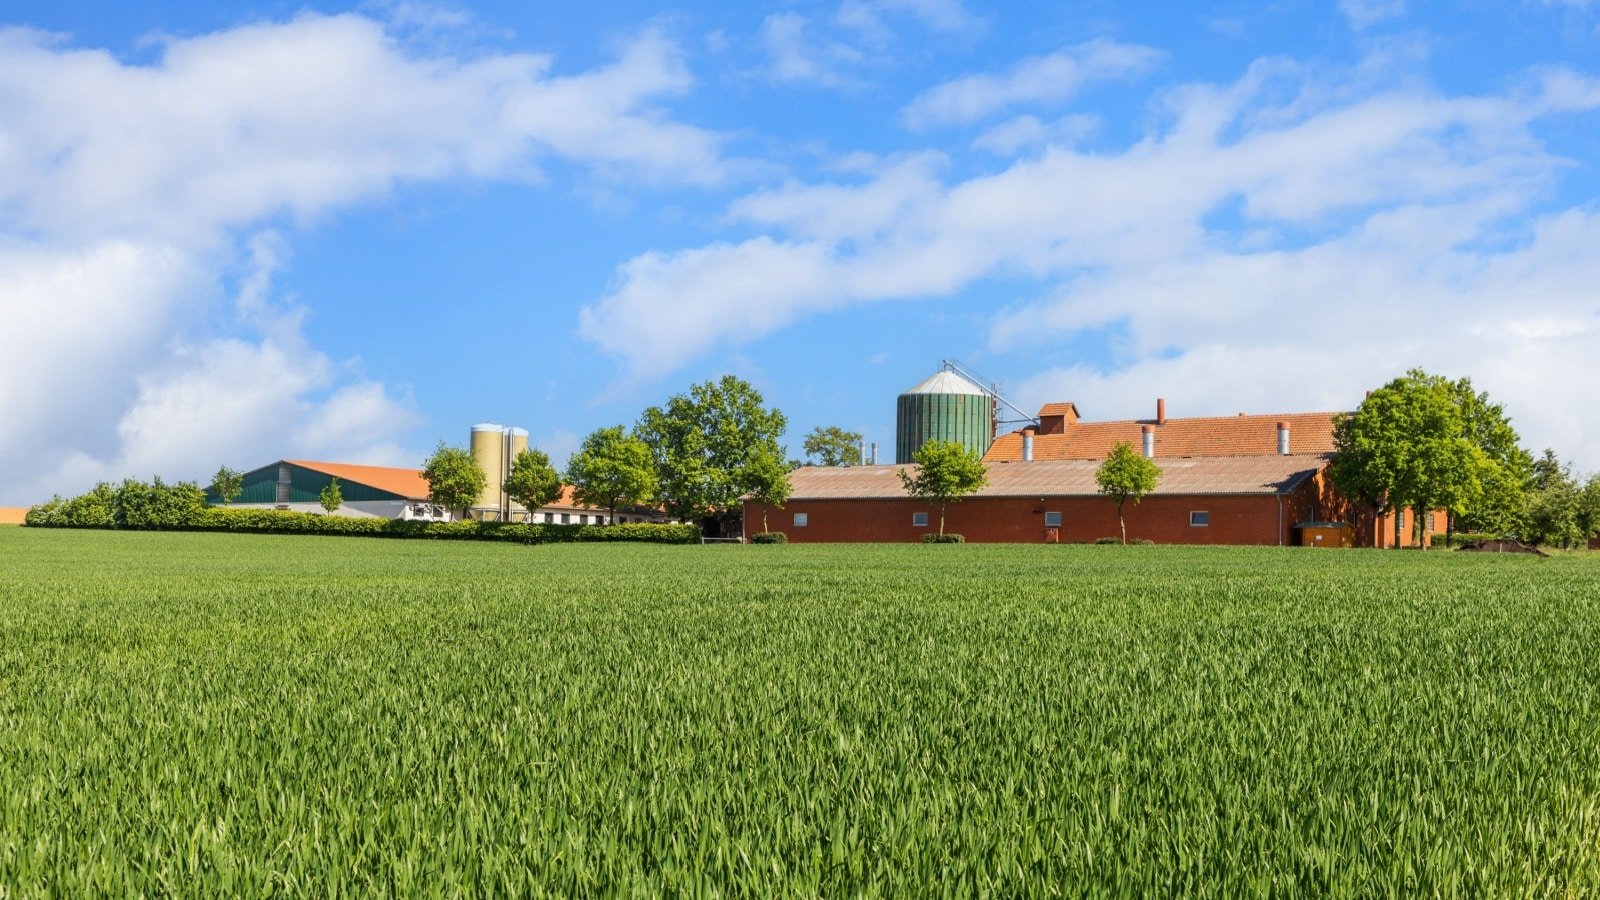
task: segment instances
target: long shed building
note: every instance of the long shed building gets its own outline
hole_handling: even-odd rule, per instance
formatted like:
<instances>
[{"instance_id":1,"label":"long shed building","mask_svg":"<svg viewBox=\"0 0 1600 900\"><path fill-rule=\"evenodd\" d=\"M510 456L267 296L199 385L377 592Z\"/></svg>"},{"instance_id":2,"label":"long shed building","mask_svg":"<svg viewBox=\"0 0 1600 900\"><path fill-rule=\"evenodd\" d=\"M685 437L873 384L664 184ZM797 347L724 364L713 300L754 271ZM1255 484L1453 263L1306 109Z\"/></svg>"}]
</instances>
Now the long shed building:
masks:
<instances>
[{"instance_id":1,"label":"long shed building","mask_svg":"<svg viewBox=\"0 0 1600 900\"><path fill-rule=\"evenodd\" d=\"M1129 536L1162 543L1278 545L1340 543L1387 547L1399 528L1402 546L1414 543L1404 515L1378 515L1351 505L1333 491L1327 472L1334 450L1334 412L1169 419L1164 401L1158 400L1154 418L1083 422L1074 402L1047 403L1033 425L998 436L984 454L990 484L972 496L947 506L945 528L975 542L1085 542L1118 535L1116 503L1098 492L1095 471L1116 444L1125 441L1151 459L1163 472L1158 487L1138 504L1129 502L1123 510ZM744 519L747 536L766 523L793 542L868 541L916 541L939 526L937 505L908 497L897 473L914 465L798 468L791 474L792 496L782 509L747 502ZM1443 531L1443 512L1429 513L1428 532Z\"/></svg>"}]
</instances>

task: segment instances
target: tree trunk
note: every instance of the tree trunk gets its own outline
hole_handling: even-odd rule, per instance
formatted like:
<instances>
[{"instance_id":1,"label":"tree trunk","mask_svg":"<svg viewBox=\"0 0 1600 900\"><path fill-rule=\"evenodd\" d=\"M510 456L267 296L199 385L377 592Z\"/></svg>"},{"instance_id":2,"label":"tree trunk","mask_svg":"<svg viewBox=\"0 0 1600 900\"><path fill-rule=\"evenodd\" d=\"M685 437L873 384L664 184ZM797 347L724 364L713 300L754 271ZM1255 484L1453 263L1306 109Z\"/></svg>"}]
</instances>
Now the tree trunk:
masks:
<instances>
[{"instance_id":1,"label":"tree trunk","mask_svg":"<svg viewBox=\"0 0 1600 900\"><path fill-rule=\"evenodd\" d=\"M941 538L944 534L945 520L945 504L941 503L940 508L940 517L939 534Z\"/></svg>"},{"instance_id":2,"label":"tree trunk","mask_svg":"<svg viewBox=\"0 0 1600 900\"><path fill-rule=\"evenodd\" d=\"M1124 518L1123 513L1125 500L1119 501L1118 508L1119 529L1121 536L1122 545L1127 546L1127 538Z\"/></svg>"},{"instance_id":3,"label":"tree trunk","mask_svg":"<svg viewBox=\"0 0 1600 900\"><path fill-rule=\"evenodd\" d=\"M1401 529L1399 521L1399 517L1402 513L1404 507L1399 507L1394 512L1396 519L1394 526L1394 532L1393 549L1397 550L1401 548Z\"/></svg>"},{"instance_id":4,"label":"tree trunk","mask_svg":"<svg viewBox=\"0 0 1600 900\"><path fill-rule=\"evenodd\" d=\"M769 532L767 508L763 505L762 526L762 532Z\"/></svg>"},{"instance_id":5,"label":"tree trunk","mask_svg":"<svg viewBox=\"0 0 1600 900\"><path fill-rule=\"evenodd\" d=\"M1428 535L1423 509L1425 505L1432 505L1419 502L1414 509L1414 519L1413 528L1419 550L1428 550Z\"/></svg>"}]
</instances>

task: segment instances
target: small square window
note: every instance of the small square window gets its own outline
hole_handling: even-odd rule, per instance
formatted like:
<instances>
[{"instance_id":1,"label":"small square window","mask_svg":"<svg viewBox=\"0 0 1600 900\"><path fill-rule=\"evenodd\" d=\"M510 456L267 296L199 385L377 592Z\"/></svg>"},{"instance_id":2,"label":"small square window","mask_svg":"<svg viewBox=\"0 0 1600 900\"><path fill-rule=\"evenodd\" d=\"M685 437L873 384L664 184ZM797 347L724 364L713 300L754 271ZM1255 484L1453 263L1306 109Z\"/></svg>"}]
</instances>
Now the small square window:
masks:
<instances>
[{"instance_id":1,"label":"small square window","mask_svg":"<svg viewBox=\"0 0 1600 900\"><path fill-rule=\"evenodd\" d=\"M1209 525L1209 511L1192 511L1190 515L1190 526L1201 527Z\"/></svg>"},{"instance_id":2,"label":"small square window","mask_svg":"<svg viewBox=\"0 0 1600 900\"><path fill-rule=\"evenodd\" d=\"M929 517L927 512L917 512L912 514L912 523L914 527L924 527L928 525Z\"/></svg>"},{"instance_id":3,"label":"small square window","mask_svg":"<svg viewBox=\"0 0 1600 900\"><path fill-rule=\"evenodd\" d=\"M561 516L561 524L570 524L570 514L564 513Z\"/></svg>"},{"instance_id":4,"label":"small square window","mask_svg":"<svg viewBox=\"0 0 1600 900\"><path fill-rule=\"evenodd\" d=\"M1400 510L1396 512L1396 530L1403 532L1405 529L1405 523L1406 519L1404 510Z\"/></svg>"},{"instance_id":5,"label":"small square window","mask_svg":"<svg viewBox=\"0 0 1600 900\"><path fill-rule=\"evenodd\" d=\"M1044 515L1044 523L1046 527L1060 527L1062 523L1062 513L1058 511L1054 512L1047 511Z\"/></svg>"},{"instance_id":6,"label":"small square window","mask_svg":"<svg viewBox=\"0 0 1600 900\"><path fill-rule=\"evenodd\" d=\"M793 516L793 523L795 527L806 527L808 523L808 513L795 513Z\"/></svg>"}]
</instances>

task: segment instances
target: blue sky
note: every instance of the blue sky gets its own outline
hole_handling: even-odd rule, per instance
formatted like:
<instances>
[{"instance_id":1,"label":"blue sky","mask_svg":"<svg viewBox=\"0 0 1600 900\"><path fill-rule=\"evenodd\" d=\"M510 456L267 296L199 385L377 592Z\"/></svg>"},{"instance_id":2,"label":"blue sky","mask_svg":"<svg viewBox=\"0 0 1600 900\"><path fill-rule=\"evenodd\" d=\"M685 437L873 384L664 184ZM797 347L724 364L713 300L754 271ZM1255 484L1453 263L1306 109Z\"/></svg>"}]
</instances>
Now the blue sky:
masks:
<instances>
[{"instance_id":1,"label":"blue sky","mask_svg":"<svg viewBox=\"0 0 1600 900\"><path fill-rule=\"evenodd\" d=\"M894 396L954 357L1001 383L1020 406L1070 399L1092 420L1148 416L1161 395L1174 415L1343 409L1409 366L1465 376L1506 404L1527 443L1600 470L1600 417L1586 401L1600 339L1599 2L1417 4L1403 0L1145 5L1113 3L963 5L959 0L836 0L813 3L612 3L574 15L570 3L52 4L13 0L0 19L0 279L0 503L25 503L122 476L192 478L288 456L415 465L439 439L462 444L475 421L522 425L560 462L583 436L725 371L750 379L789 416L791 453L813 425L842 425L892 447Z\"/></svg>"}]
</instances>

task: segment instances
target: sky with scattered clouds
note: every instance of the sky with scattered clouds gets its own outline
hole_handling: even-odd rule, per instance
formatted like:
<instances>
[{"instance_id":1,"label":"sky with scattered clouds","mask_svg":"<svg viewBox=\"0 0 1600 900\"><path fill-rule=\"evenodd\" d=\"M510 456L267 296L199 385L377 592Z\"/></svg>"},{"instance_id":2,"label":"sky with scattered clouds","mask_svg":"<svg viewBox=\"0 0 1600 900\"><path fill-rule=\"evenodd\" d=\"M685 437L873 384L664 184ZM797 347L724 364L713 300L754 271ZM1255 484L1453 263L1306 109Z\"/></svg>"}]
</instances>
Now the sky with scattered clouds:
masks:
<instances>
[{"instance_id":1,"label":"sky with scattered clouds","mask_svg":"<svg viewBox=\"0 0 1600 900\"><path fill-rule=\"evenodd\" d=\"M957 0L841 0L736 4L616 2L593 11L543 2L446 4L409 0L314 6L261 3L62 4L13 0L0 14L0 505L23 504L127 476L205 479L221 464L248 469L286 456L415 466L439 440L462 444L477 421L522 425L559 463L591 429L635 421L641 409L727 371L748 379L789 416L791 454L813 425L841 425L892 448L894 397L953 357L996 381L1019 407L1072 399L1089 419L1146 417L1160 395L1173 416L1341 409L1411 366L1471 379L1507 407L1527 444L1600 471L1600 408L1590 401L1600 327L1600 4L1551 0L1423 5L1403 0L1186 4L967 4Z\"/></svg>"}]
</instances>

